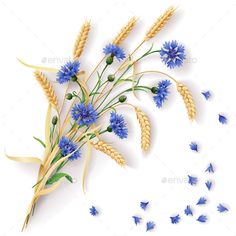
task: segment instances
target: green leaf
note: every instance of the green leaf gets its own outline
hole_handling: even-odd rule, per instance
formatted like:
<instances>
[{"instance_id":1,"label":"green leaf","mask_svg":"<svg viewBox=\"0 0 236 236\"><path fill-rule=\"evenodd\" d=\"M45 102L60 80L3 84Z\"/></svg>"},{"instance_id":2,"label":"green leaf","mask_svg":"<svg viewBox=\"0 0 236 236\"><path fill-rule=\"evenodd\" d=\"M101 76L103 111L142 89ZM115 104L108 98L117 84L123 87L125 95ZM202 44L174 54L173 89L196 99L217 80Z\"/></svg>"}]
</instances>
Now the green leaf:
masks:
<instances>
[{"instance_id":1,"label":"green leaf","mask_svg":"<svg viewBox=\"0 0 236 236\"><path fill-rule=\"evenodd\" d=\"M56 182L60 180L61 178L65 177L69 182L73 183L73 180L71 176L66 173L56 173L48 179L46 183L47 185L51 185Z\"/></svg>"},{"instance_id":2,"label":"green leaf","mask_svg":"<svg viewBox=\"0 0 236 236\"><path fill-rule=\"evenodd\" d=\"M40 139L34 136L32 137L37 141L45 148L46 146L44 142Z\"/></svg>"}]
</instances>

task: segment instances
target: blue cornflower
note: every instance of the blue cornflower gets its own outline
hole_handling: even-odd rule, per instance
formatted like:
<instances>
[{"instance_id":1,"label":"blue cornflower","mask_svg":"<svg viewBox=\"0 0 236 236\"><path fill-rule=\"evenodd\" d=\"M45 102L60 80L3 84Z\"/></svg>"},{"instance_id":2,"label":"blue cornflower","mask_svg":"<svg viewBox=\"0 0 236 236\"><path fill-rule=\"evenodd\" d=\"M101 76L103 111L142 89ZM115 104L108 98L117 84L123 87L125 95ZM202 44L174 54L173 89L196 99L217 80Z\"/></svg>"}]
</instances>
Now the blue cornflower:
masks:
<instances>
[{"instance_id":1,"label":"blue cornflower","mask_svg":"<svg viewBox=\"0 0 236 236\"><path fill-rule=\"evenodd\" d=\"M171 217L170 216L171 222L172 224L176 224L179 223L179 222L181 218L179 215L178 213L178 215Z\"/></svg>"},{"instance_id":2,"label":"blue cornflower","mask_svg":"<svg viewBox=\"0 0 236 236\"><path fill-rule=\"evenodd\" d=\"M202 94L205 98L207 101L211 96L211 95L210 91L204 91L206 92L202 92Z\"/></svg>"},{"instance_id":3,"label":"blue cornflower","mask_svg":"<svg viewBox=\"0 0 236 236\"><path fill-rule=\"evenodd\" d=\"M128 130L123 116L122 115L118 115L116 112L112 112L110 115L110 128L112 129L112 133L113 131L118 137L122 139L127 138L128 134Z\"/></svg>"},{"instance_id":4,"label":"blue cornflower","mask_svg":"<svg viewBox=\"0 0 236 236\"><path fill-rule=\"evenodd\" d=\"M198 144L195 142L191 142L189 145L191 150L194 151L198 152Z\"/></svg>"},{"instance_id":5,"label":"blue cornflower","mask_svg":"<svg viewBox=\"0 0 236 236\"><path fill-rule=\"evenodd\" d=\"M212 164L213 163L210 163L205 171L205 172L214 173L214 168Z\"/></svg>"},{"instance_id":6,"label":"blue cornflower","mask_svg":"<svg viewBox=\"0 0 236 236\"><path fill-rule=\"evenodd\" d=\"M147 206L149 203L150 202L140 202L140 207L144 210L146 210Z\"/></svg>"},{"instance_id":7,"label":"blue cornflower","mask_svg":"<svg viewBox=\"0 0 236 236\"><path fill-rule=\"evenodd\" d=\"M132 216L132 217L134 220L134 222L136 225L139 224L142 219L142 218L136 216Z\"/></svg>"},{"instance_id":8,"label":"blue cornflower","mask_svg":"<svg viewBox=\"0 0 236 236\"><path fill-rule=\"evenodd\" d=\"M62 84L69 81L73 76L77 76L75 75L79 72L80 66L80 62L78 61L68 61L65 65L61 66L60 70L57 72L57 76L56 80L61 84Z\"/></svg>"},{"instance_id":9,"label":"blue cornflower","mask_svg":"<svg viewBox=\"0 0 236 236\"><path fill-rule=\"evenodd\" d=\"M205 184L208 190L210 191L212 187L212 182L208 180Z\"/></svg>"},{"instance_id":10,"label":"blue cornflower","mask_svg":"<svg viewBox=\"0 0 236 236\"><path fill-rule=\"evenodd\" d=\"M66 156L72 153L73 152L74 152L68 159L72 161L73 160L75 160L79 158L81 154L80 153L80 149L77 148L79 147L68 138L63 136L62 136L60 140L58 145L60 149L63 156Z\"/></svg>"},{"instance_id":11,"label":"blue cornflower","mask_svg":"<svg viewBox=\"0 0 236 236\"><path fill-rule=\"evenodd\" d=\"M191 209L189 205L188 204L184 211L184 213L188 216L189 215L193 215L192 209Z\"/></svg>"},{"instance_id":12,"label":"blue cornflower","mask_svg":"<svg viewBox=\"0 0 236 236\"><path fill-rule=\"evenodd\" d=\"M206 198L202 197L200 197L196 205L202 205L206 204L207 200Z\"/></svg>"},{"instance_id":13,"label":"blue cornflower","mask_svg":"<svg viewBox=\"0 0 236 236\"><path fill-rule=\"evenodd\" d=\"M166 42L163 45L160 51L160 56L163 62L170 68L178 67L182 66L183 62L183 61L186 57L185 54L185 50L183 45L179 45L177 41L173 40L172 41Z\"/></svg>"},{"instance_id":14,"label":"blue cornflower","mask_svg":"<svg viewBox=\"0 0 236 236\"><path fill-rule=\"evenodd\" d=\"M227 118L224 116L220 114L219 113L219 118L218 118L220 123L222 124L226 124L227 122Z\"/></svg>"},{"instance_id":15,"label":"blue cornflower","mask_svg":"<svg viewBox=\"0 0 236 236\"><path fill-rule=\"evenodd\" d=\"M103 52L106 56L107 55L115 56L119 61L124 59L125 58L125 54L123 50L123 49L116 45L112 44L109 44L104 47L106 48L103 48Z\"/></svg>"},{"instance_id":16,"label":"blue cornflower","mask_svg":"<svg viewBox=\"0 0 236 236\"><path fill-rule=\"evenodd\" d=\"M164 105L163 104L167 99L169 92L168 88L171 84L172 83L168 80L163 80L159 82L157 87L156 90L156 95L153 97L154 101L155 102L157 107L160 108Z\"/></svg>"},{"instance_id":17,"label":"blue cornflower","mask_svg":"<svg viewBox=\"0 0 236 236\"><path fill-rule=\"evenodd\" d=\"M217 207L217 209L220 213L228 211L228 208L227 208L221 204L220 203Z\"/></svg>"},{"instance_id":18,"label":"blue cornflower","mask_svg":"<svg viewBox=\"0 0 236 236\"><path fill-rule=\"evenodd\" d=\"M91 103L87 104L80 102L82 103L76 104L74 105L71 111L72 118L80 125L86 125L88 126L94 123L95 123L98 118L98 115L96 111Z\"/></svg>"},{"instance_id":19,"label":"blue cornflower","mask_svg":"<svg viewBox=\"0 0 236 236\"><path fill-rule=\"evenodd\" d=\"M197 221L202 222L200 223L205 223L207 221L207 217L204 215L200 215L197 219Z\"/></svg>"},{"instance_id":20,"label":"blue cornflower","mask_svg":"<svg viewBox=\"0 0 236 236\"><path fill-rule=\"evenodd\" d=\"M155 223L151 221L150 221L146 223L146 231L149 231L154 229L155 227Z\"/></svg>"},{"instance_id":21,"label":"blue cornflower","mask_svg":"<svg viewBox=\"0 0 236 236\"><path fill-rule=\"evenodd\" d=\"M196 185L198 181L198 178L193 176L188 175L188 179L189 177L188 182L190 185Z\"/></svg>"},{"instance_id":22,"label":"blue cornflower","mask_svg":"<svg viewBox=\"0 0 236 236\"><path fill-rule=\"evenodd\" d=\"M88 210L90 210L90 214L93 216L96 216L98 213L97 209L93 206Z\"/></svg>"}]
</instances>

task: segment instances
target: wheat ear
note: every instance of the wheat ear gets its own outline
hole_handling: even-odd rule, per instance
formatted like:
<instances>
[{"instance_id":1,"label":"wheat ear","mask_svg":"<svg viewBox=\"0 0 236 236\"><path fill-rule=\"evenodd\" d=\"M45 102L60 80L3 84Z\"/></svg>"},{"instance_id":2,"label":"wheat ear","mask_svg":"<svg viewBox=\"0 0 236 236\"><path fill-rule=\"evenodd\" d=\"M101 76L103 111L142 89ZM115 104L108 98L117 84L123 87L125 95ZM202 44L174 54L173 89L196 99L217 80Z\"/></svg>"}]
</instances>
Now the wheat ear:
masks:
<instances>
[{"instance_id":1,"label":"wheat ear","mask_svg":"<svg viewBox=\"0 0 236 236\"><path fill-rule=\"evenodd\" d=\"M140 125L141 131L141 148L146 151L149 149L150 145L150 129L151 131L150 122L148 116L142 111L137 107L135 107L135 109L136 115Z\"/></svg>"},{"instance_id":2,"label":"wheat ear","mask_svg":"<svg viewBox=\"0 0 236 236\"><path fill-rule=\"evenodd\" d=\"M135 25L137 20L136 17L132 17L129 21L121 30L117 36L113 41L113 44L118 45L120 45L127 37L130 32L131 32Z\"/></svg>"},{"instance_id":3,"label":"wheat ear","mask_svg":"<svg viewBox=\"0 0 236 236\"><path fill-rule=\"evenodd\" d=\"M178 91L181 95L184 101L185 105L187 109L188 116L190 120L194 120L196 115L196 109L194 101L192 96L188 88L184 85L180 83L177 83L177 89Z\"/></svg>"},{"instance_id":4,"label":"wheat ear","mask_svg":"<svg viewBox=\"0 0 236 236\"><path fill-rule=\"evenodd\" d=\"M174 13L175 12L175 8L173 7L169 7L165 12L164 14L159 17L149 30L146 34L146 36L144 40L147 41L152 38L162 29L172 16Z\"/></svg>"},{"instance_id":5,"label":"wheat ear","mask_svg":"<svg viewBox=\"0 0 236 236\"><path fill-rule=\"evenodd\" d=\"M89 21L86 21L82 26L80 31L78 35L74 46L73 55L75 60L79 58L81 55L85 46L85 44L87 40L91 25Z\"/></svg>"},{"instance_id":6,"label":"wheat ear","mask_svg":"<svg viewBox=\"0 0 236 236\"><path fill-rule=\"evenodd\" d=\"M93 143L93 145L95 149L100 151L106 154L112 158L114 160L120 165L123 166L125 165L125 161L121 154L114 148L103 141L101 140L97 141L99 142Z\"/></svg>"},{"instance_id":7,"label":"wheat ear","mask_svg":"<svg viewBox=\"0 0 236 236\"><path fill-rule=\"evenodd\" d=\"M51 103L51 104L57 111L58 101L53 88L45 76L46 75L43 75L40 71L36 71L34 72L35 76L35 77L41 86L44 91L49 103Z\"/></svg>"}]
</instances>

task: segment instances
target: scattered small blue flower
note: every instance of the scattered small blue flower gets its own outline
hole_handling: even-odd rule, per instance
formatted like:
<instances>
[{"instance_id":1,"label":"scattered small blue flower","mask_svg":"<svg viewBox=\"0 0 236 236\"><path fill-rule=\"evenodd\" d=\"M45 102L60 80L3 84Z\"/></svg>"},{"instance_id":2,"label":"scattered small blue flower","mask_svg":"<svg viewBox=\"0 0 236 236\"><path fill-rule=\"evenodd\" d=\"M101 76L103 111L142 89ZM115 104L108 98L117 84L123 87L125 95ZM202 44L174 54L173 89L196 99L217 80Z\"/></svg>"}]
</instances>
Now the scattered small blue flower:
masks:
<instances>
[{"instance_id":1,"label":"scattered small blue flower","mask_svg":"<svg viewBox=\"0 0 236 236\"><path fill-rule=\"evenodd\" d=\"M221 204L220 203L217 207L217 210L221 213L228 211L228 208L227 208Z\"/></svg>"},{"instance_id":2,"label":"scattered small blue flower","mask_svg":"<svg viewBox=\"0 0 236 236\"><path fill-rule=\"evenodd\" d=\"M98 213L97 209L93 206L90 208L90 213L92 216L96 216Z\"/></svg>"},{"instance_id":3,"label":"scattered small blue flower","mask_svg":"<svg viewBox=\"0 0 236 236\"><path fill-rule=\"evenodd\" d=\"M188 215L192 215L193 217L193 213L191 208L188 204L184 211L184 212L188 217Z\"/></svg>"},{"instance_id":4,"label":"scattered small blue flower","mask_svg":"<svg viewBox=\"0 0 236 236\"><path fill-rule=\"evenodd\" d=\"M173 41L165 42L163 45L160 51L160 56L163 62L171 69L175 67L179 67L182 66L183 62L183 61L186 57L185 53L185 49L183 45L179 45L177 41L175 40L171 40Z\"/></svg>"},{"instance_id":5,"label":"scattered small blue flower","mask_svg":"<svg viewBox=\"0 0 236 236\"><path fill-rule=\"evenodd\" d=\"M146 231L149 231L154 229L155 227L155 223L151 221L150 221L146 223Z\"/></svg>"},{"instance_id":6,"label":"scattered small blue flower","mask_svg":"<svg viewBox=\"0 0 236 236\"><path fill-rule=\"evenodd\" d=\"M199 198L199 199L197 203L197 205L202 205L206 204L207 200L206 198L203 197Z\"/></svg>"},{"instance_id":7,"label":"scattered small blue flower","mask_svg":"<svg viewBox=\"0 0 236 236\"><path fill-rule=\"evenodd\" d=\"M210 91L205 91L207 92L202 92L202 94L205 98L207 101L211 96L211 95Z\"/></svg>"},{"instance_id":8,"label":"scattered small blue flower","mask_svg":"<svg viewBox=\"0 0 236 236\"><path fill-rule=\"evenodd\" d=\"M109 44L104 47L106 48L103 48L103 53L106 55L111 55L116 57L119 61L124 59L125 58L125 54L123 50L123 49L116 45L112 44Z\"/></svg>"},{"instance_id":9,"label":"scattered small blue flower","mask_svg":"<svg viewBox=\"0 0 236 236\"><path fill-rule=\"evenodd\" d=\"M133 219L135 224L137 224L135 225L139 224L142 219L142 218L136 216L132 216Z\"/></svg>"},{"instance_id":10,"label":"scattered small blue flower","mask_svg":"<svg viewBox=\"0 0 236 236\"><path fill-rule=\"evenodd\" d=\"M204 215L200 215L197 219L197 221L202 222L200 223L205 223L207 221L207 217Z\"/></svg>"},{"instance_id":11,"label":"scattered small blue flower","mask_svg":"<svg viewBox=\"0 0 236 236\"><path fill-rule=\"evenodd\" d=\"M205 171L205 172L214 173L214 168L212 164L213 163L210 163Z\"/></svg>"},{"instance_id":12,"label":"scattered small blue flower","mask_svg":"<svg viewBox=\"0 0 236 236\"><path fill-rule=\"evenodd\" d=\"M227 118L224 116L220 114L219 113L219 118L218 118L220 123L222 124L226 124L227 122Z\"/></svg>"},{"instance_id":13,"label":"scattered small blue flower","mask_svg":"<svg viewBox=\"0 0 236 236\"><path fill-rule=\"evenodd\" d=\"M88 126L94 123L95 123L98 118L98 115L92 104L90 103L86 105L87 104L80 102L82 103L76 104L74 105L71 111L72 118L80 125L86 125Z\"/></svg>"},{"instance_id":14,"label":"scattered small blue flower","mask_svg":"<svg viewBox=\"0 0 236 236\"><path fill-rule=\"evenodd\" d=\"M112 112L110 115L110 126L112 130L112 132L114 132L118 137L122 139L127 138L128 134L128 131L127 126L125 122L124 117L122 115L118 115L116 112Z\"/></svg>"},{"instance_id":15,"label":"scattered small blue flower","mask_svg":"<svg viewBox=\"0 0 236 236\"><path fill-rule=\"evenodd\" d=\"M212 187L212 182L211 181L207 181L205 184L208 190L210 191Z\"/></svg>"},{"instance_id":16,"label":"scattered small blue flower","mask_svg":"<svg viewBox=\"0 0 236 236\"><path fill-rule=\"evenodd\" d=\"M155 96L153 96L154 101L157 107L160 108L162 107L164 103L167 99L168 97L169 91L168 89L171 84L172 83L168 80L163 80L159 82L157 88L157 92Z\"/></svg>"},{"instance_id":17,"label":"scattered small blue flower","mask_svg":"<svg viewBox=\"0 0 236 236\"><path fill-rule=\"evenodd\" d=\"M78 147L75 143L72 142L69 138L62 136L58 144L59 147L63 156L66 156L72 153L73 152L74 152L68 159L72 161L77 159L79 158L81 154L80 153L80 149L76 150Z\"/></svg>"},{"instance_id":18,"label":"scattered small blue flower","mask_svg":"<svg viewBox=\"0 0 236 236\"><path fill-rule=\"evenodd\" d=\"M149 203L150 202L140 202L140 207L144 210L146 210L147 206Z\"/></svg>"},{"instance_id":19,"label":"scattered small blue flower","mask_svg":"<svg viewBox=\"0 0 236 236\"><path fill-rule=\"evenodd\" d=\"M198 178L193 176L188 175L188 179L189 177L188 182L190 185L196 185L198 181Z\"/></svg>"},{"instance_id":20,"label":"scattered small blue flower","mask_svg":"<svg viewBox=\"0 0 236 236\"><path fill-rule=\"evenodd\" d=\"M68 82L69 80L79 72L80 66L80 62L78 61L68 61L65 65L61 66L60 70L57 72L57 76L56 80L61 84Z\"/></svg>"},{"instance_id":21,"label":"scattered small blue flower","mask_svg":"<svg viewBox=\"0 0 236 236\"><path fill-rule=\"evenodd\" d=\"M198 152L198 146L196 142L191 142L189 145L191 150L194 151Z\"/></svg>"},{"instance_id":22,"label":"scattered small blue flower","mask_svg":"<svg viewBox=\"0 0 236 236\"><path fill-rule=\"evenodd\" d=\"M181 218L179 215L175 215L177 216L170 217L171 221L172 224L176 224L179 223L179 222Z\"/></svg>"}]
</instances>

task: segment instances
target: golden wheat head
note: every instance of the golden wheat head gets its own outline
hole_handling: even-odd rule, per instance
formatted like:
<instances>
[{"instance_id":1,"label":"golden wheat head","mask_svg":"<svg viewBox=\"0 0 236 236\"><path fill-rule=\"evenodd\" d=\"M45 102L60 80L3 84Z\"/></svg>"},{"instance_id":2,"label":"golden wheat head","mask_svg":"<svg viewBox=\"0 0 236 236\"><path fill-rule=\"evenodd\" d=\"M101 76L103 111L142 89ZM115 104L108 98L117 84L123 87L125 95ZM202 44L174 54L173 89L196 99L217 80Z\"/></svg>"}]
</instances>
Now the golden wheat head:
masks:
<instances>
[{"instance_id":1,"label":"golden wheat head","mask_svg":"<svg viewBox=\"0 0 236 236\"><path fill-rule=\"evenodd\" d=\"M184 85L180 83L177 83L177 89L179 93L180 93L182 97L184 102L187 109L188 116L190 120L194 120L196 115L196 109L194 101L192 96L188 88Z\"/></svg>"},{"instance_id":2,"label":"golden wheat head","mask_svg":"<svg viewBox=\"0 0 236 236\"><path fill-rule=\"evenodd\" d=\"M135 109L136 115L140 125L141 131L141 148L146 151L149 149L150 145L150 129L151 131L150 123L149 119L145 113L138 108L136 106Z\"/></svg>"},{"instance_id":3,"label":"golden wheat head","mask_svg":"<svg viewBox=\"0 0 236 236\"><path fill-rule=\"evenodd\" d=\"M100 151L106 154L112 158L114 160L120 165L123 166L125 165L125 161L121 154L114 148L103 141L101 140L97 141L99 142L93 143L93 145L95 149Z\"/></svg>"},{"instance_id":4,"label":"golden wheat head","mask_svg":"<svg viewBox=\"0 0 236 236\"><path fill-rule=\"evenodd\" d=\"M175 11L175 8L173 7L169 7L165 12L164 14L159 17L149 30L146 34L145 41L147 41L157 35L157 34L165 25L173 15Z\"/></svg>"},{"instance_id":5,"label":"golden wheat head","mask_svg":"<svg viewBox=\"0 0 236 236\"><path fill-rule=\"evenodd\" d=\"M121 30L117 36L113 41L113 44L118 45L120 45L127 37L130 32L131 32L135 25L137 20L136 17L132 17L129 21Z\"/></svg>"},{"instance_id":6,"label":"golden wheat head","mask_svg":"<svg viewBox=\"0 0 236 236\"><path fill-rule=\"evenodd\" d=\"M85 46L85 44L87 40L91 25L89 21L86 21L82 26L80 31L78 35L74 46L73 55L75 60L79 58L81 55Z\"/></svg>"},{"instance_id":7,"label":"golden wheat head","mask_svg":"<svg viewBox=\"0 0 236 236\"><path fill-rule=\"evenodd\" d=\"M41 86L44 91L49 103L51 103L52 106L56 109L57 109L58 103L58 101L53 88L45 76L46 75L43 75L40 71L36 71L34 72L35 76L35 77Z\"/></svg>"}]
</instances>

